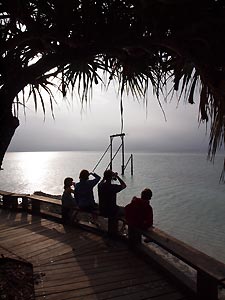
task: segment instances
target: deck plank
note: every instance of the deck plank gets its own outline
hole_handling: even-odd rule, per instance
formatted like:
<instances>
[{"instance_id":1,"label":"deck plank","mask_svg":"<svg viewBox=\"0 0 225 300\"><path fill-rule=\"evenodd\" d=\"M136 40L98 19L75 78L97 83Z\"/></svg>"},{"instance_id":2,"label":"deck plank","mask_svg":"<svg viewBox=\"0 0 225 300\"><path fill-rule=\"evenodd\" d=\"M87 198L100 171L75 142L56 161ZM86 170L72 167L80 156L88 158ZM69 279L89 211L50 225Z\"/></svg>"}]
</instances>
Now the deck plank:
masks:
<instances>
[{"instance_id":1,"label":"deck plank","mask_svg":"<svg viewBox=\"0 0 225 300\"><path fill-rule=\"evenodd\" d=\"M60 273L55 271L47 272L43 272L43 273L45 277L46 284L45 282L45 287L51 287L64 284L69 284L75 282L82 282L89 281L90 275L93 280L98 280L108 278L110 278L110 280L113 280L113 278L125 277L126 276L132 276L135 272L136 276L143 276L143 274L148 275L152 275L151 280L157 280L162 279L164 278L160 275L156 273L147 271L145 267L132 269L126 264L122 264L119 269L118 266L117 266L113 268L99 268L96 270L91 271L87 273L85 270L81 270L81 269L75 272L74 271L72 277L71 274L71 269L64 270L62 273L60 270ZM63 280L62 281L62 276L58 276L64 273L66 273L70 276L63 276Z\"/></svg>"},{"instance_id":2,"label":"deck plank","mask_svg":"<svg viewBox=\"0 0 225 300\"><path fill-rule=\"evenodd\" d=\"M0 228L0 254L10 257L18 257L32 263L37 280L35 287L36 299L55 300L83 299L88 300L102 300L106 299L137 300L148 299L167 300L190 299L184 294L161 273L152 266L146 263L129 250L125 244L118 241L114 241L77 228L70 227L37 217L25 216L24 213L14 212L9 213L0 210L1 221Z\"/></svg>"}]
</instances>

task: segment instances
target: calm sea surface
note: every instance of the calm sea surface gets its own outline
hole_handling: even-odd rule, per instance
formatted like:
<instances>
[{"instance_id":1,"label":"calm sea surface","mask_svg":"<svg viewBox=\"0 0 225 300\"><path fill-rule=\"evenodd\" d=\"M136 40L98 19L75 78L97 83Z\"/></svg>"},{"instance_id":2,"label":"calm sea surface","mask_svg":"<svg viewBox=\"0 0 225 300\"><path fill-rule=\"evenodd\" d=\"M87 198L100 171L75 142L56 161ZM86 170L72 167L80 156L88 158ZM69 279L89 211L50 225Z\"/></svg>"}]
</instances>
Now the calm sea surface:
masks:
<instances>
[{"instance_id":1,"label":"calm sea surface","mask_svg":"<svg viewBox=\"0 0 225 300\"><path fill-rule=\"evenodd\" d=\"M217 156L214 164L208 161L205 154L159 154L135 153L134 158L134 176L130 176L130 164L126 169L124 178L128 187L118 195L118 203L125 206L134 195L140 195L140 191L146 187L150 187L153 192L152 204L154 211L154 222L157 227L188 243L225 263L225 184L219 183L220 175L223 163L223 156ZM0 172L0 189L13 192L30 193L37 191L53 194L61 194L63 189L63 181L68 175L78 182L79 171L84 168L92 171L103 153L95 152L18 152L16 153L7 153L4 162L4 170ZM107 155L95 170L100 176L110 161ZM114 171L121 172L121 161L119 156L113 164Z\"/></svg>"}]
</instances>

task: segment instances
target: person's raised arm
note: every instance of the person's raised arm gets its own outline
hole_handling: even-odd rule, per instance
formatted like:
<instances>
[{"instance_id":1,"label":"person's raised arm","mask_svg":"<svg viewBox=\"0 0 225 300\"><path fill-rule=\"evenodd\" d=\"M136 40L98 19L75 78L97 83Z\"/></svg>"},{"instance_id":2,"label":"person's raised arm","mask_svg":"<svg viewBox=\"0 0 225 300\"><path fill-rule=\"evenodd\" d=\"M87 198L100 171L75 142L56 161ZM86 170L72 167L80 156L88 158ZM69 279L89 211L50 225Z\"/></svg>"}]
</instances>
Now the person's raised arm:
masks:
<instances>
[{"instance_id":1,"label":"person's raised arm","mask_svg":"<svg viewBox=\"0 0 225 300\"><path fill-rule=\"evenodd\" d=\"M119 182L123 190L124 189L126 188L126 183L119 177L117 173L115 173L116 178Z\"/></svg>"},{"instance_id":2,"label":"person's raised arm","mask_svg":"<svg viewBox=\"0 0 225 300\"><path fill-rule=\"evenodd\" d=\"M101 178L98 174L94 173L93 174L92 172L88 174L91 175L94 177L93 181L92 179L93 185L95 185L99 182Z\"/></svg>"}]
</instances>

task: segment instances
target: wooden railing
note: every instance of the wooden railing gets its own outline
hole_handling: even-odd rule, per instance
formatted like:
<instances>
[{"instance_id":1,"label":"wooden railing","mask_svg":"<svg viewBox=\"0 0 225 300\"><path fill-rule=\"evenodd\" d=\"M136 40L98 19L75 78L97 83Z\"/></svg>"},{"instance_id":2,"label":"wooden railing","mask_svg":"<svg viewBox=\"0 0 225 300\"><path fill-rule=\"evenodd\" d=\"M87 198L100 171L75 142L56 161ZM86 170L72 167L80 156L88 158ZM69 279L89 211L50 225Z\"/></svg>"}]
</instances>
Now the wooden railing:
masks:
<instances>
[{"instance_id":1,"label":"wooden railing","mask_svg":"<svg viewBox=\"0 0 225 300\"><path fill-rule=\"evenodd\" d=\"M132 247L141 253L145 253L165 270L181 281L192 290L196 292L198 299L213 300L218 300L218 287L225 288L225 264L222 263L200 251L181 241L157 228L153 228L146 231L141 231L133 228L129 228L128 235L129 240ZM161 257L154 247L150 251L151 245L147 252L142 245L143 237L148 240L151 244L155 244L168 253L177 258L191 268L196 271L195 280L188 278L179 268L177 269L170 263Z\"/></svg>"},{"instance_id":2,"label":"wooden railing","mask_svg":"<svg viewBox=\"0 0 225 300\"><path fill-rule=\"evenodd\" d=\"M211 300L218 300L218 287L225 288L225 264L224 264L166 233L157 228L153 228L146 231L142 231L135 228L131 228L125 224L125 220L112 218L106 219L101 217L97 211L98 219L104 220L106 227L94 223L84 222L78 218L79 214L88 214L76 208L74 210L76 217L76 221L75 225L93 229L97 232L107 232L112 237L121 238L128 242L131 248L145 258L155 262L157 266L161 267L170 275L174 277L194 292L198 299ZM22 194L0 191L2 198L1 204L2 208L17 210L21 209L33 214L40 214L47 217L54 218L59 222L62 222L61 211L61 200L37 195ZM186 276L184 271L178 265L171 263L168 259L168 254L174 257L194 270L197 275L192 278ZM52 210L45 206L54 206L55 209ZM121 235L121 228L123 229ZM147 238L148 243L145 242Z\"/></svg>"}]
</instances>

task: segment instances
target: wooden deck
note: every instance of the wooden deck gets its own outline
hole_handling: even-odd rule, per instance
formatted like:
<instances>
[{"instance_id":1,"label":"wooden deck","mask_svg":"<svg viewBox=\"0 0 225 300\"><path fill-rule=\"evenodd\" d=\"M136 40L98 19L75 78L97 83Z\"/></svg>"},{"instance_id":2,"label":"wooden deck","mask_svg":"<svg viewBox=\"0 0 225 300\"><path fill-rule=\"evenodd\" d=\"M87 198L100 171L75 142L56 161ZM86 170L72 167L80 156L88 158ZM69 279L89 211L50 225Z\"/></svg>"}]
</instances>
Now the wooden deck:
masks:
<instances>
[{"instance_id":1,"label":"wooden deck","mask_svg":"<svg viewBox=\"0 0 225 300\"><path fill-rule=\"evenodd\" d=\"M67 227L55 222L25 213L4 210L0 210L0 255L13 258L25 259L33 264L35 281L35 291L36 299L52 299L63 300L76 299L95 300L112 299L135 300L148 299L163 300L194 299L184 294L185 293L150 264L148 264L129 250L126 244L117 240L113 240L74 227Z\"/></svg>"}]
</instances>

